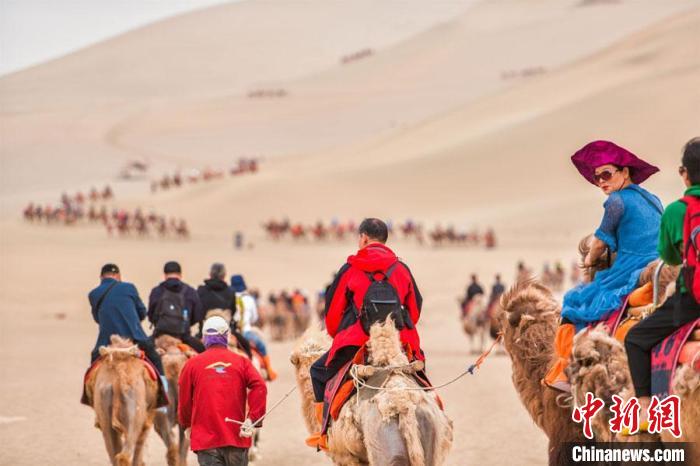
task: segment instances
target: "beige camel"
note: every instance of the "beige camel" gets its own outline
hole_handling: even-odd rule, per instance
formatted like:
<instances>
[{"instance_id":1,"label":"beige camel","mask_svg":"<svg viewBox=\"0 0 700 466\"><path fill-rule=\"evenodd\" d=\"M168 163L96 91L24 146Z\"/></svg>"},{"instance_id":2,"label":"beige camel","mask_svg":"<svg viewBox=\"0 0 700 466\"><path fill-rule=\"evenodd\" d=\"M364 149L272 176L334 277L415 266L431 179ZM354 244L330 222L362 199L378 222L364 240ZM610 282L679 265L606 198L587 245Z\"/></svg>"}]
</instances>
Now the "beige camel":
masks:
<instances>
[{"instance_id":1,"label":"beige camel","mask_svg":"<svg viewBox=\"0 0 700 466\"><path fill-rule=\"evenodd\" d=\"M472 354L481 354L484 350L486 340L490 325L487 306L484 295L480 293L471 299L466 305L466 309L462 317L462 324L464 332L469 338Z\"/></svg>"},{"instance_id":2,"label":"beige camel","mask_svg":"<svg viewBox=\"0 0 700 466\"><path fill-rule=\"evenodd\" d=\"M392 465L431 466L443 464L452 445L452 423L439 407L435 393L418 389L418 385L406 372L417 369L416 365L410 365L402 350L397 330L391 321L381 324L376 324L371 328L368 346L369 366L358 366L358 373L369 385L385 387L381 390L364 387L345 404L328 432L328 455L336 465ZM309 372L310 365L330 347L330 339L318 330L312 328L307 331L291 355L302 400L302 411L308 431L313 434L321 429L314 412L314 401ZM402 369L384 370L386 366L397 366Z\"/></svg>"},{"instance_id":3,"label":"beige camel","mask_svg":"<svg viewBox=\"0 0 700 466\"><path fill-rule=\"evenodd\" d=\"M110 347L100 347L100 354L103 358L99 366L90 376L86 383L86 393L96 413L96 425L102 432L107 452L113 466L141 466L144 443L155 413L158 387L156 381L152 380L146 367L138 358L139 349L129 341L113 334Z\"/></svg>"},{"instance_id":4,"label":"beige camel","mask_svg":"<svg viewBox=\"0 0 700 466\"><path fill-rule=\"evenodd\" d=\"M195 351L184 347L180 339L167 335L162 335L155 339L156 348L161 357L163 366L168 384L168 390L169 404L166 412L157 411L154 420L154 428L165 444L167 453L167 462L169 466L186 466L189 447L189 440L185 434L185 429L179 426L177 413L179 397L178 392L178 384L179 376L187 360L196 355Z\"/></svg>"}]
</instances>

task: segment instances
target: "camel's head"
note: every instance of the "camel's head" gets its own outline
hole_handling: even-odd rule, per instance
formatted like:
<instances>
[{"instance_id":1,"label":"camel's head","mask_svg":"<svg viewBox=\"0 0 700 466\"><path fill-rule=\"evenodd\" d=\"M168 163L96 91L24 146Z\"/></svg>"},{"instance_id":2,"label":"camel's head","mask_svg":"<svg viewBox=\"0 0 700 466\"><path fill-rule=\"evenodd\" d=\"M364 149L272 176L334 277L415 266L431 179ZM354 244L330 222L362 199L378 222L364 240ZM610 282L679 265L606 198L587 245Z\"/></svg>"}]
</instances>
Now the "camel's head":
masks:
<instances>
[{"instance_id":1,"label":"camel's head","mask_svg":"<svg viewBox=\"0 0 700 466\"><path fill-rule=\"evenodd\" d=\"M592 266L588 267L584 266L584 261L590 250L593 234L590 234L583 237L580 241L578 246L579 258L579 266L582 270L583 280L586 284L590 282L594 279L596 273L610 267L614 261L616 254L611 252L607 248L603 254Z\"/></svg>"},{"instance_id":2,"label":"camel's head","mask_svg":"<svg viewBox=\"0 0 700 466\"><path fill-rule=\"evenodd\" d=\"M407 364L408 360L402 348L399 333L391 317L389 315L383 323L376 323L371 326L368 344L367 343L369 360L371 364L381 366L397 364Z\"/></svg>"},{"instance_id":3,"label":"camel's head","mask_svg":"<svg viewBox=\"0 0 700 466\"><path fill-rule=\"evenodd\" d=\"M232 314L231 310L227 309L211 309L206 312L205 320L211 317L217 316L223 318L226 322L230 324L232 319Z\"/></svg>"},{"instance_id":4,"label":"camel's head","mask_svg":"<svg viewBox=\"0 0 700 466\"><path fill-rule=\"evenodd\" d=\"M309 371L311 365L329 349L331 345L331 341L326 332L316 327L312 326L304 332L290 356L290 362L294 365L298 381L305 381L310 378Z\"/></svg>"},{"instance_id":5,"label":"camel's head","mask_svg":"<svg viewBox=\"0 0 700 466\"><path fill-rule=\"evenodd\" d=\"M532 278L528 278L518 282L507 292L501 298L500 304L503 311L500 315L500 324L504 339L504 345L511 355L517 355L522 358L534 360L542 358L547 348L551 346L559 319L559 306L548 289Z\"/></svg>"}]
</instances>

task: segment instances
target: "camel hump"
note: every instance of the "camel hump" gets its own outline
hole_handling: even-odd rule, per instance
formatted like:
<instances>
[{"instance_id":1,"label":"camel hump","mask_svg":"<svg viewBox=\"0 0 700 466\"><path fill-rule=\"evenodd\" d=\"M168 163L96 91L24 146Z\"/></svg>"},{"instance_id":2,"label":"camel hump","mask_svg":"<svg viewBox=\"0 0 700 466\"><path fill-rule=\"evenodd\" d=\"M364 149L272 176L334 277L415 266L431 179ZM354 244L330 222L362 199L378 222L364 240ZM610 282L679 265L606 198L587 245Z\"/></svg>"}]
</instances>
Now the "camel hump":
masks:
<instances>
[{"instance_id":1,"label":"camel hump","mask_svg":"<svg viewBox=\"0 0 700 466\"><path fill-rule=\"evenodd\" d=\"M217 316L223 318L226 322L230 324L232 319L232 314L231 310L227 309L220 309L212 309L208 310L205 316L205 320L211 317Z\"/></svg>"},{"instance_id":2,"label":"camel hump","mask_svg":"<svg viewBox=\"0 0 700 466\"><path fill-rule=\"evenodd\" d=\"M137 345L136 345L129 339L116 335L112 335L110 338L111 344L108 346L101 346L98 353L102 356L110 356L113 358L124 359L130 357L140 357L141 352Z\"/></svg>"},{"instance_id":3,"label":"camel hump","mask_svg":"<svg viewBox=\"0 0 700 466\"><path fill-rule=\"evenodd\" d=\"M172 347L177 347L182 344L181 339L172 336L167 334L164 334L157 337L154 341L156 348L166 351Z\"/></svg>"}]
</instances>

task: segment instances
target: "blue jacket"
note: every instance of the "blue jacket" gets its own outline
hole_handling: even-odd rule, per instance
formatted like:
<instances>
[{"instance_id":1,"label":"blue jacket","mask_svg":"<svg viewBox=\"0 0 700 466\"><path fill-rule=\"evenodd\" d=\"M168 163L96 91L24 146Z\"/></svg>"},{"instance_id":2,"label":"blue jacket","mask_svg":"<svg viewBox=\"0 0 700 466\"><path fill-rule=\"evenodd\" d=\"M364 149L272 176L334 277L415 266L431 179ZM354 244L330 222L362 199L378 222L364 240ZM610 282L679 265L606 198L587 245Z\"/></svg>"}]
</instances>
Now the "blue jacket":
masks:
<instances>
[{"instance_id":1,"label":"blue jacket","mask_svg":"<svg viewBox=\"0 0 700 466\"><path fill-rule=\"evenodd\" d=\"M107 290L116 280L112 278L104 278L100 285L91 291L88 296L94 320L99 324L99 332L96 343L95 348L109 344L111 335L116 334L137 341L145 341L147 337L140 323L146 316L146 308L139 296L136 288L132 283L118 282L111 289L104 299L98 311L96 307L97 303Z\"/></svg>"}]
</instances>

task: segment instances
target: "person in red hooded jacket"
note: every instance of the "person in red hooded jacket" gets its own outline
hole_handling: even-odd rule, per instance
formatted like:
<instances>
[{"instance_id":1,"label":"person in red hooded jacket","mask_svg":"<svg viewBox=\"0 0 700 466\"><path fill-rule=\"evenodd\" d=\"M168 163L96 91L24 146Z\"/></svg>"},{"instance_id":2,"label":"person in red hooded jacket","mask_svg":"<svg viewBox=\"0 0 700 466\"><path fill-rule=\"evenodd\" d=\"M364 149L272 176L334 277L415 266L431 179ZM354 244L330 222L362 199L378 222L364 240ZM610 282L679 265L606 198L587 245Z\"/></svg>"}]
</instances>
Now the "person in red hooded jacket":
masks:
<instances>
[{"instance_id":1,"label":"person in red hooded jacket","mask_svg":"<svg viewBox=\"0 0 700 466\"><path fill-rule=\"evenodd\" d=\"M322 419L324 394L326 383L345 365L370 338L363 329L359 316L365 294L371 283L368 273L387 274L389 283L395 288L404 310L404 327L400 331L400 339L410 350L414 358L424 360L424 355L420 347L419 336L415 326L419 319L422 305L422 298L415 281L409 269L386 244L388 237L388 228L384 222L375 218L367 218L359 225L359 251L354 255L349 256L346 263L340 269L326 292L325 322L327 331L333 340L330 350L318 359L310 368L310 372L316 404L316 416ZM323 440L320 434L314 434L307 441L307 445L315 447L322 446Z\"/></svg>"}]
</instances>

